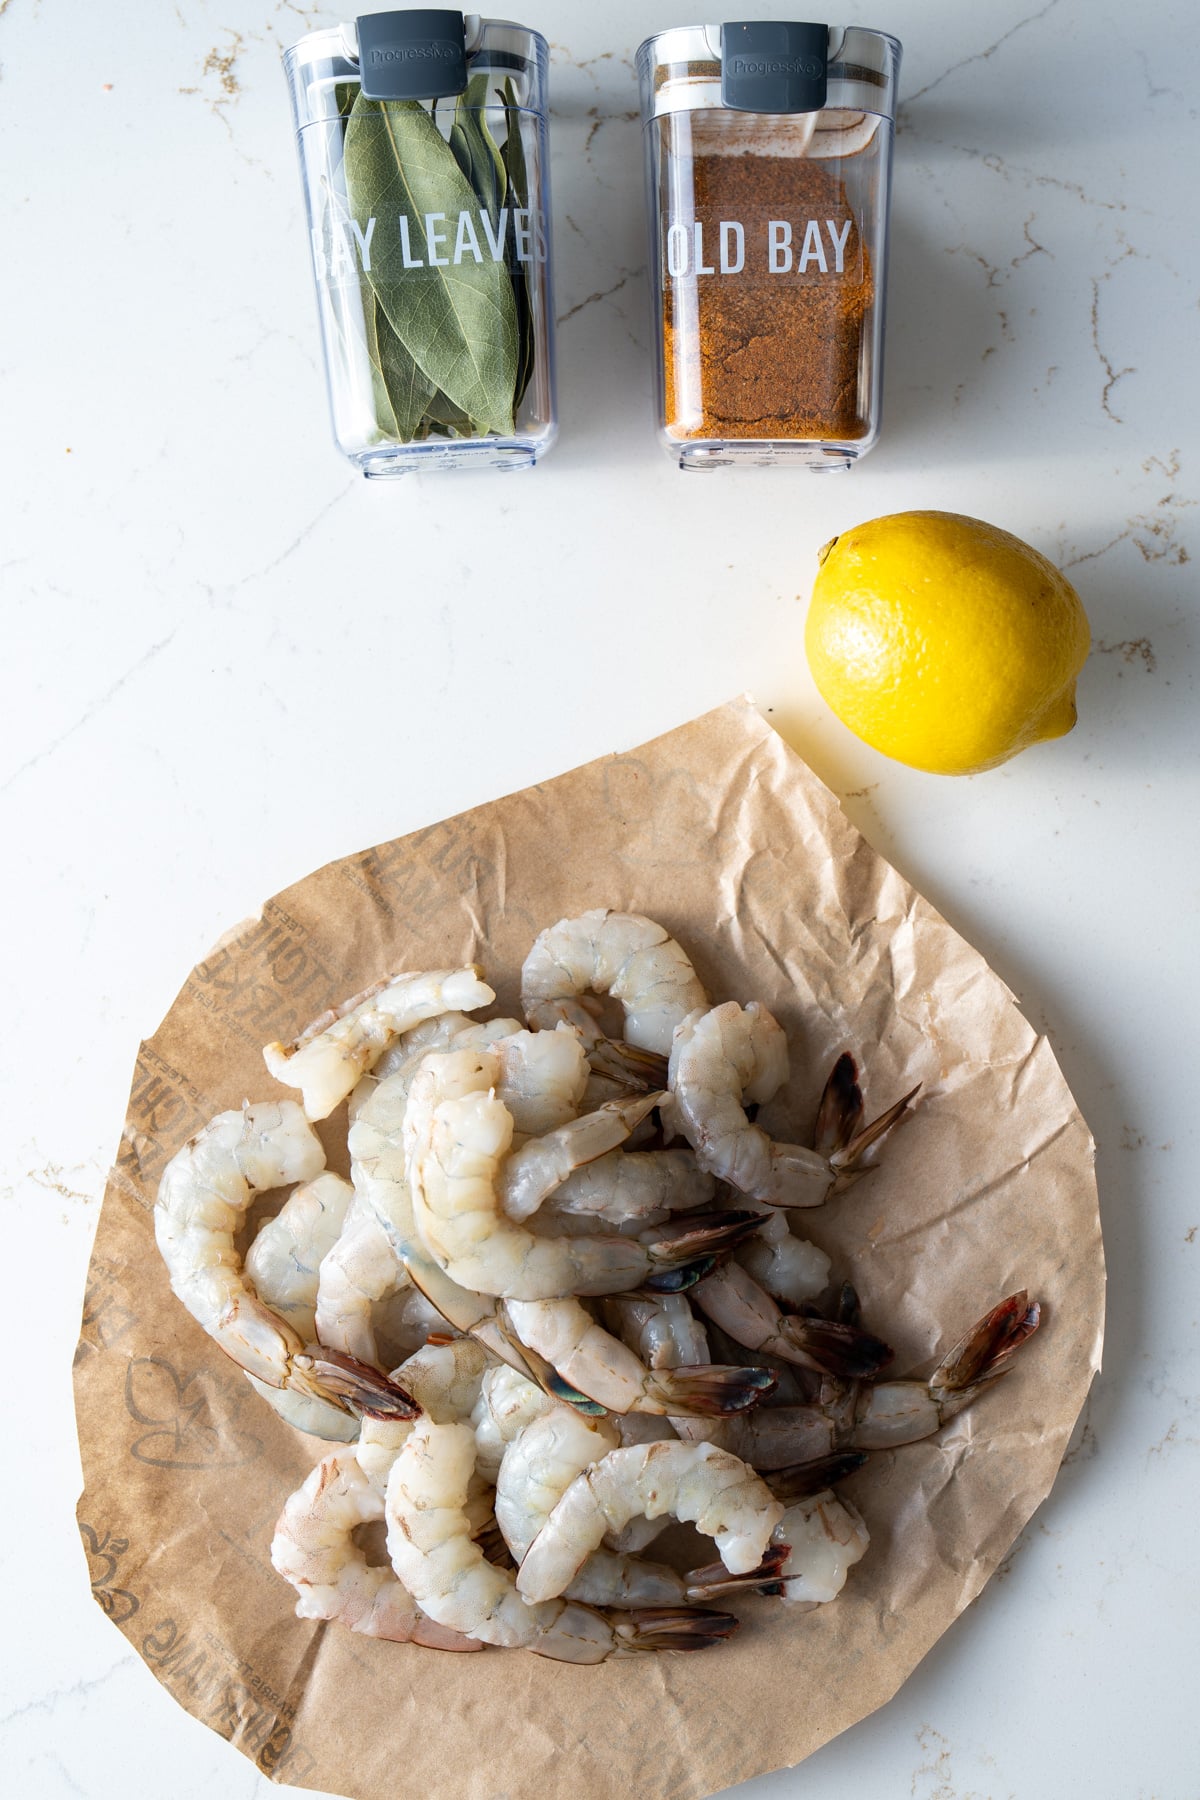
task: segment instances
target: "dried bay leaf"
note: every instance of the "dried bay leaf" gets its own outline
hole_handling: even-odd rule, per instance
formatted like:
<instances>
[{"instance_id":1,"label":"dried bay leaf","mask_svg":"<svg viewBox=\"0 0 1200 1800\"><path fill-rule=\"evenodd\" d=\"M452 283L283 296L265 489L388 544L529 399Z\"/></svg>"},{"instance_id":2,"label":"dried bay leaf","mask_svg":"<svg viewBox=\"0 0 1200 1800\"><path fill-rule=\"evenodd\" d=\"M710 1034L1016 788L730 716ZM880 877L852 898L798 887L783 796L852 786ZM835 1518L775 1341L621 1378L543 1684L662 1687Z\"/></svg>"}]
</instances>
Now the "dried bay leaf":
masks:
<instances>
[{"instance_id":1,"label":"dried bay leaf","mask_svg":"<svg viewBox=\"0 0 1200 1800\"><path fill-rule=\"evenodd\" d=\"M406 218L413 255L423 254L426 214L442 214L451 221L464 211L478 217L479 200L429 114L416 102L369 102L358 97L346 127L344 158L345 179L351 214L365 232L370 217L377 219L368 278L392 331L431 384L473 421L479 431L511 434L518 358L517 315L512 283L503 261L465 259L460 263L406 269L397 221Z\"/></svg>"},{"instance_id":2,"label":"dried bay leaf","mask_svg":"<svg viewBox=\"0 0 1200 1800\"><path fill-rule=\"evenodd\" d=\"M457 102L454 121L449 136L449 146L463 174L487 210L493 226L497 224L507 193L507 172L503 157L488 128L485 112L488 76L484 74L473 78Z\"/></svg>"},{"instance_id":3,"label":"dried bay leaf","mask_svg":"<svg viewBox=\"0 0 1200 1800\"><path fill-rule=\"evenodd\" d=\"M427 407L437 390L392 329L374 291L368 289L364 295L364 315L378 420L385 434L401 442L411 442L416 438Z\"/></svg>"},{"instance_id":4,"label":"dried bay leaf","mask_svg":"<svg viewBox=\"0 0 1200 1800\"><path fill-rule=\"evenodd\" d=\"M508 130L501 154L505 169L510 206L515 210L530 206L528 172L521 134L522 116L517 104L515 87L511 77L506 77L501 92L507 111ZM519 407L532 374L536 351L536 342L533 319L531 286L526 268L514 259L512 276L517 315L518 355L514 397L514 411Z\"/></svg>"}]
</instances>

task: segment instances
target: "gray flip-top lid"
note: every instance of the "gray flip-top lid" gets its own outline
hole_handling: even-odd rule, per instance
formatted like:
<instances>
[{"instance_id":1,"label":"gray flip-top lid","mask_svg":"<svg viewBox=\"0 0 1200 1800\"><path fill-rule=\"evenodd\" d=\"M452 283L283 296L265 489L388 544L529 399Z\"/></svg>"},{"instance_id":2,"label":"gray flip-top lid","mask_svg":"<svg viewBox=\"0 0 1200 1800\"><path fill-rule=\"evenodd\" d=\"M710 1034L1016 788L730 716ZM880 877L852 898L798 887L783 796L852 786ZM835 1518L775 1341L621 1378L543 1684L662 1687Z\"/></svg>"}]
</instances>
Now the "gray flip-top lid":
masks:
<instances>
[{"instance_id":1,"label":"gray flip-top lid","mask_svg":"<svg viewBox=\"0 0 1200 1800\"><path fill-rule=\"evenodd\" d=\"M640 46L637 57L644 120L670 112L720 108L778 114L807 111L819 87L818 61L821 37L824 33L825 95L821 108L873 114L894 120L901 44L887 33L856 26L744 22L673 28L653 36ZM728 65L741 56L749 65L743 85Z\"/></svg>"},{"instance_id":2,"label":"gray flip-top lid","mask_svg":"<svg viewBox=\"0 0 1200 1800\"><path fill-rule=\"evenodd\" d=\"M419 19L431 22L424 45L461 42L466 66L462 80L453 59L434 51L390 60L392 72L407 62L413 71L413 84L401 95L374 93L367 81L361 83L367 98L436 99L462 92L467 80L479 69L513 74L522 86L521 105L537 113L545 110L545 84L549 57L547 41L540 33L512 21L428 9L408 14L402 11L365 15L357 21L307 34L285 51L283 60L291 91L297 128L338 118L338 85L361 82L360 37L368 47L373 40L387 49L393 20ZM420 30L406 25L399 29L413 33L407 48L421 50ZM458 86L443 85L458 80Z\"/></svg>"}]
</instances>

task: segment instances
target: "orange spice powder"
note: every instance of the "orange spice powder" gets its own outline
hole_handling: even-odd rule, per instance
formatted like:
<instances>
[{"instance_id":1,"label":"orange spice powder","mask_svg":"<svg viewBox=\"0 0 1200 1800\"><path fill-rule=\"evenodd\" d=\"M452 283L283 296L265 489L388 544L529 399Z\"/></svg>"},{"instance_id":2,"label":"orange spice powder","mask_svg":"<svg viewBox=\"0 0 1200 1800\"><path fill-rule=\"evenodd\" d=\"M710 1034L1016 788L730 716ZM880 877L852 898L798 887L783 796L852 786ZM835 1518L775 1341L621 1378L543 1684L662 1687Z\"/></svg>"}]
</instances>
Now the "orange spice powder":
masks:
<instances>
[{"instance_id":1,"label":"orange spice powder","mask_svg":"<svg viewBox=\"0 0 1200 1800\"><path fill-rule=\"evenodd\" d=\"M797 157L707 154L693 161L695 216L708 224L708 242L715 245L719 220L742 220L747 237L746 267L738 274L706 274L663 282L666 431L677 439L854 439L866 435L867 424L860 398L861 351L875 292L871 265L843 187L830 166ZM769 221L794 221L800 235L809 218L851 220L843 272L769 273L765 265ZM694 286L694 321L683 301L683 285Z\"/></svg>"}]
</instances>

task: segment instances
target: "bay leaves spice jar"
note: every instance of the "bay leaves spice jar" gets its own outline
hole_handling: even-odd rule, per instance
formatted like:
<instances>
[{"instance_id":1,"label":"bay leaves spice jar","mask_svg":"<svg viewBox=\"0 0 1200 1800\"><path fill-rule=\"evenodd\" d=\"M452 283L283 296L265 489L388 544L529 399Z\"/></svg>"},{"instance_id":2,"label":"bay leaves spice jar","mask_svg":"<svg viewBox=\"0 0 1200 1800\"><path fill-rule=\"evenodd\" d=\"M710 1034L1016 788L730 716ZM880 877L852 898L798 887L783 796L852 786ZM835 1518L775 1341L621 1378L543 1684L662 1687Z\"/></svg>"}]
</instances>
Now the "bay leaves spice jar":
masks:
<instances>
[{"instance_id":1,"label":"bay leaves spice jar","mask_svg":"<svg viewBox=\"0 0 1200 1800\"><path fill-rule=\"evenodd\" d=\"M644 42L637 54L649 194L651 283L655 320L659 438L684 470L735 464L791 463L817 470L847 469L877 442L880 416L891 163L900 43L879 31L812 23L745 23L671 29Z\"/></svg>"},{"instance_id":2,"label":"bay leaves spice jar","mask_svg":"<svg viewBox=\"0 0 1200 1800\"><path fill-rule=\"evenodd\" d=\"M333 429L339 449L369 478L428 468L529 467L552 445L556 430L547 147L547 40L522 26L446 10L403 10L366 15L349 24L309 34L285 53L304 184Z\"/></svg>"}]
</instances>

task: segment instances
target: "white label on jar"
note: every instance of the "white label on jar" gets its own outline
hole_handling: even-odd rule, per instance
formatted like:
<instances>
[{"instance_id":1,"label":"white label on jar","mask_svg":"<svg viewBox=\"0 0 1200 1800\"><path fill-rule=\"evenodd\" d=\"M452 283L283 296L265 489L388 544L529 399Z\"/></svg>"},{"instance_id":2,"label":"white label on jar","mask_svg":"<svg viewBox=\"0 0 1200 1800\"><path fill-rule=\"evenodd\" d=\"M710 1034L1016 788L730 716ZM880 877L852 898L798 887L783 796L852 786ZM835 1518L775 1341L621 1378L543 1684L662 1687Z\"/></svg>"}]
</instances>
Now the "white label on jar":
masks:
<instances>
[{"instance_id":1,"label":"white label on jar","mask_svg":"<svg viewBox=\"0 0 1200 1800\"><path fill-rule=\"evenodd\" d=\"M743 225L736 221L722 221L720 227L720 270L722 274L735 274L741 272L745 263L745 230Z\"/></svg>"},{"instance_id":2,"label":"white label on jar","mask_svg":"<svg viewBox=\"0 0 1200 1800\"><path fill-rule=\"evenodd\" d=\"M457 266L466 262L485 263L545 264L548 260L548 229L542 209L499 209L494 221L486 207L450 215L438 212L423 214L418 221L401 212L391 221L371 215L364 223L330 214L311 233L314 272L319 283L329 288L353 284L364 274L389 270L389 251L405 272ZM679 254L679 273L685 273L690 263L688 233L681 227L683 242Z\"/></svg>"},{"instance_id":3,"label":"white label on jar","mask_svg":"<svg viewBox=\"0 0 1200 1800\"><path fill-rule=\"evenodd\" d=\"M861 236L852 214L835 217L812 217L792 220L764 217L754 219L698 218L685 224L676 220L666 222L663 245L665 274L669 278L742 276L746 280L786 277L805 282L842 277L861 279L863 271Z\"/></svg>"}]
</instances>

